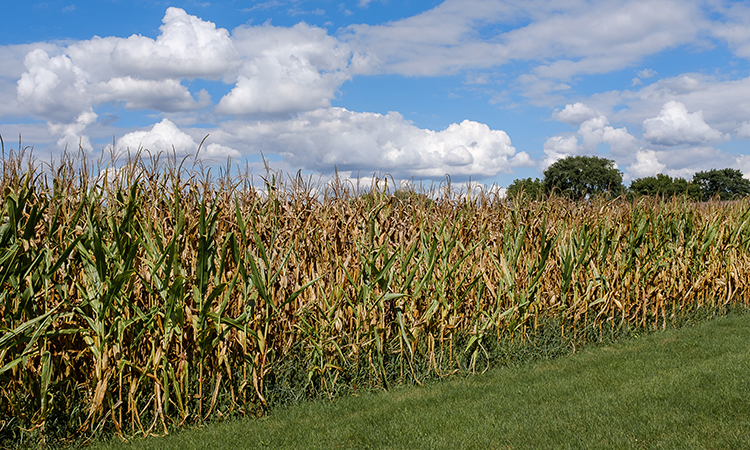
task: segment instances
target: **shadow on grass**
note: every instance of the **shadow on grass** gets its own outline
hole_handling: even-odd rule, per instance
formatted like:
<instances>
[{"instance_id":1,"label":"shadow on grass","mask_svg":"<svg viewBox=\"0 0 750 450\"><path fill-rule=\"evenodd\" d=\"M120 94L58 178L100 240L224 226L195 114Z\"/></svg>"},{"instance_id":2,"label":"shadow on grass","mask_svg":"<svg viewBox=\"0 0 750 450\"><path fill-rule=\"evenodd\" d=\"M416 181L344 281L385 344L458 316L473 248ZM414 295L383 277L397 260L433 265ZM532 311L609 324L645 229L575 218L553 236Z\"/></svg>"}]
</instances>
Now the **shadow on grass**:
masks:
<instances>
[{"instance_id":1,"label":"shadow on grass","mask_svg":"<svg viewBox=\"0 0 750 450\"><path fill-rule=\"evenodd\" d=\"M124 444L113 441L95 447L102 449L186 449L287 448L291 449L406 448L492 448L503 449L574 448L610 449L705 448L750 448L750 313L725 317L677 330L669 330L604 346L590 347L570 357L495 370L482 375L454 379L421 387L406 387L331 401L318 401L281 409L263 419L222 423L161 438L152 438Z\"/></svg>"}]
</instances>

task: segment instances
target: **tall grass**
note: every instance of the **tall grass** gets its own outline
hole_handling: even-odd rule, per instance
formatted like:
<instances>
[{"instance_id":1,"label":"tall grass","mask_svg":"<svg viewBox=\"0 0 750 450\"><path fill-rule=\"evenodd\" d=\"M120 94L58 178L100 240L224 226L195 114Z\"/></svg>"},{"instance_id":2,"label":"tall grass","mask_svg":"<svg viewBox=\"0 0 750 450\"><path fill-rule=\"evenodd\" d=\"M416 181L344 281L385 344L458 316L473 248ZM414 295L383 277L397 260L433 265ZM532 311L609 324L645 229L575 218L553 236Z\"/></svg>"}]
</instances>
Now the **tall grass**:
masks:
<instances>
[{"instance_id":1,"label":"tall grass","mask_svg":"<svg viewBox=\"0 0 750 450\"><path fill-rule=\"evenodd\" d=\"M735 306L747 307L750 272L750 214L747 202L695 204L679 200L599 201L576 203L555 197L538 202L517 198L508 200L480 191L458 194L447 184L431 192L402 191L393 196L376 178L367 193L339 178L324 185L271 172L262 177L266 186L257 190L248 174L211 176L211 170L173 156L134 156L120 164L93 167L85 158L64 157L60 163L39 167L13 152L3 156L3 201L0 228L0 445L36 438L46 443L113 432L121 436L161 434L176 426L201 423L227 416L260 414L269 407L310 397L329 396L485 369L512 360L518 352L561 353L569 347L626 333L630 330L664 328Z\"/></svg>"}]
</instances>

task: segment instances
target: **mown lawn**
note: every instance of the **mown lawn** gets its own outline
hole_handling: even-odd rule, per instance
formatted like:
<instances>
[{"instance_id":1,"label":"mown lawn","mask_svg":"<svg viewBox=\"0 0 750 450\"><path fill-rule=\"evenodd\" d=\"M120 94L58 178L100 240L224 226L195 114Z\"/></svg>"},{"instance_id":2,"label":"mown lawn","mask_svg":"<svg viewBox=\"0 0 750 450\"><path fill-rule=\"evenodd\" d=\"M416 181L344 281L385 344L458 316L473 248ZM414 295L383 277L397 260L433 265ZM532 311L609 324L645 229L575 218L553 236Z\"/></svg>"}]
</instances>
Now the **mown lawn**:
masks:
<instances>
[{"instance_id":1,"label":"mown lawn","mask_svg":"<svg viewBox=\"0 0 750 450\"><path fill-rule=\"evenodd\" d=\"M263 419L218 424L162 437L136 440L128 445L114 441L95 448L212 449L261 448L357 449L394 448L561 449L565 448L638 449L733 449L750 448L750 314L723 317L688 328L660 332L606 346L590 347L570 357L492 371L482 375L449 380L420 387L401 388L328 402L313 402L278 410Z\"/></svg>"}]
</instances>

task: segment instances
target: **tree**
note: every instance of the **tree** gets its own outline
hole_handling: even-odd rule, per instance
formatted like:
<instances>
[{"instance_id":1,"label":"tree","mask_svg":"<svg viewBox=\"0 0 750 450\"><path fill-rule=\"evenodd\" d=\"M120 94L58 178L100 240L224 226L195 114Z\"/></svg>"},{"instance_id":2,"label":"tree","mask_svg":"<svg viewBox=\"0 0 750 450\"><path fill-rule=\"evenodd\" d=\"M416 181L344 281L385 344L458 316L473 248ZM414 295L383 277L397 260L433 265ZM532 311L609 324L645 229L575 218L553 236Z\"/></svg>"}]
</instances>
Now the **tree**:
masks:
<instances>
[{"instance_id":1,"label":"tree","mask_svg":"<svg viewBox=\"0 0 750 450\"><path fill-rule=\"evenodd\" d=\"M724 169L713 169L708 171L696 173L693 177L692 182L698 186L700 190L702 200L707 201L717 195L723 200L728 200L749 195L750 193L750 180L744 178L742 172L736 169L726 168Z\"/></svg>"},{"instance_id":2,"label":"tree","mask_svg":"<svg viewBox=\"0 0 750 450\"><path fill-rule=\"evenodd\" d=\"M575 199L581 199L587 196L598 196L602 195L611 196L620 195L624 189L622 182L622 173L614 166L614 161L594 156L572 156L557 161L544 171L545 192L550 193L554 190L559 190L562 194Z\"/></svg>"},{"instance_id":3,"label":"tree","mask_svg":"<svg viewBox=\"0 0 750 450\"><path fill-rule=\"evenodd\" d=\"M511 185L507 188L506 195L509 197L516 197L520 195L523 195L533 199L540 199L544 192L544 185L543 181L537 178L533 179L529 177L524 179L515 179Z\"/></svg>"},{"instance_id":4,"label":"tree","mask_svg":"<svg viewBox=\"0 0 750 450\"><path fill-rule=\"evenodd\" d=\"M691 198L697 199L700 198L700 189L698 185L689 182L682 178L676 178L672 179L669 175L658 174L654 176L642 178L632 181L630 187L630 192L639 196L651 196L670 197L678 195L686 195Z\"/></svg>"},{"instance_id":5,"label":"tree","mask_svg":"<svg viewBox=\"0 0 750 450\"><path fill-rule=\"evenodd\" d=\"M413 187L409 187L404 189L405 188L398 189L394 192L393 197L395 199L405 203L409 203L427 205L434 205L434 200L430 199L424 192L420 192L416 191Z\"/></svg>"}]
</instances>

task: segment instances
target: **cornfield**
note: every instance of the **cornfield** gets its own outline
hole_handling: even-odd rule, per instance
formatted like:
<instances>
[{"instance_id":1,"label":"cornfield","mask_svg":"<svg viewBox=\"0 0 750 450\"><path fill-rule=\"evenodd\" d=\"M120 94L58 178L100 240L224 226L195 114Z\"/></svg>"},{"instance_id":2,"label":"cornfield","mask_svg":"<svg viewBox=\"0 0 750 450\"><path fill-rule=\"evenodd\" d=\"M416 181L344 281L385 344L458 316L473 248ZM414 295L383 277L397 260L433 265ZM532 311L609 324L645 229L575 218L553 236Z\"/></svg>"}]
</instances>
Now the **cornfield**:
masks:
<instances>
[{"instance_id":1,"label":"cornfield","mask_svg":"<svg viewBox=\"0 0 750 450\"><path fill-rule=\"evenodd\" d=\"M213 178L210 170L173 156L135 156L121 164L92 168L84 158L65 158L57 165L37 166L14 152L3 156L0 237L0 446L36 436L43 444L114 433L122 437L165 433L183 424L199 424L229 416L261 414L272 406L312 397L324 397L478 371L513 360L513 351L534 351L552 355L568 346L606 339L632 330L665 328L733 307L747 307L750 272L750 214L747 201L697 203L651 199L574 202L554 197L539 201L501 198L483 190L455 192L447 182L426 193L413 189L390 192L387 178L374 180L367 190L337 178L325 185L268 171L259 190L247 173L232 176L227 168Z\"/></svg>"}]
</instances>

